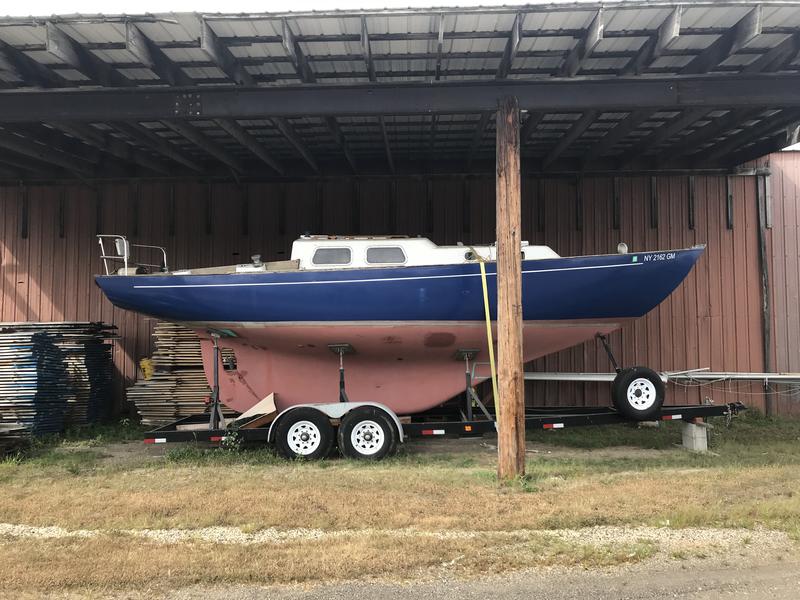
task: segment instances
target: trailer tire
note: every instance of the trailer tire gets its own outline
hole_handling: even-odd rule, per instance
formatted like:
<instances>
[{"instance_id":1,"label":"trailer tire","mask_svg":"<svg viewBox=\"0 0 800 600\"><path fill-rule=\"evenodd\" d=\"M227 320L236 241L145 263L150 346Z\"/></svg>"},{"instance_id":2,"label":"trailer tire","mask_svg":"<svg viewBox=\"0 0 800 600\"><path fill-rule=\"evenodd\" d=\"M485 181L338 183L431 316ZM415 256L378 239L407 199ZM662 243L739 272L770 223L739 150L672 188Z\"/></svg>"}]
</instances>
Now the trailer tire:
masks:
<instances>
[{"instance_id":1,"label":"trailer tire","mask_svg":"<svg viewBox=\"0 0 800 600\"><path fill-rule=\"evenodd\" d=\"M618 412L627 418L636 421L645 421L652 420L659 412L663 404L665 395L665 387L658 373L646 367L633 367L624 369L617 374L612 385L612 401Z\"/></svg>"},{"instance_id":2,"label":"trailer tire","mask_svg":"<svg viewBox=\"0 0 800 600\"><path fill-rule=\"evenodd\" d=\"M362 406L351 411L342 418L338 431L338 446L342 455L347 458L366 460L379 460L394 453L397 444L398 432L395 424L385 411L372 406Z\"/></svg>"},{"instance_id":3,"label":"trailer tire","mask_svg":"<svg viewBox=\"0 0 800 600\"><path fill-rule=\"evenodd\" d=\"M284 458L313 460L327 457L330 453L335 437L334 430L328 417L318 410L311 408L297 408L282 416L276 427L275 442L278 451Z\"/></svg>"}]
</instances>

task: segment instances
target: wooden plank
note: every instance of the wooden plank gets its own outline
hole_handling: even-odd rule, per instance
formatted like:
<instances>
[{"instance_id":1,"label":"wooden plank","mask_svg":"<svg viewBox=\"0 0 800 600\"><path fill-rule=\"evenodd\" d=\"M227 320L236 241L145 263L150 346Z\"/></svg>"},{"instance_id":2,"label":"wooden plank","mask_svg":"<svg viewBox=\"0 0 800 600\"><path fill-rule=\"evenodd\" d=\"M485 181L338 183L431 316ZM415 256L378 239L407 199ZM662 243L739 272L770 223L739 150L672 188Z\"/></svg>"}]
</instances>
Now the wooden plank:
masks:
<instances>
[{"instance_id":1,"label":"wooden plank","mask_svg":"<svg viewBox=\"0 0 800 600\"><path fill-rule=\"evenodd\" d=\"M520 258L521 236L519 106L515 97L506 97L500 101L497 113L497 200L497 239L498 243L497 272L498 386L498 479L511 480L525 473L524 387L522 349L521 263Z\"/></svg>"}]
</instances>

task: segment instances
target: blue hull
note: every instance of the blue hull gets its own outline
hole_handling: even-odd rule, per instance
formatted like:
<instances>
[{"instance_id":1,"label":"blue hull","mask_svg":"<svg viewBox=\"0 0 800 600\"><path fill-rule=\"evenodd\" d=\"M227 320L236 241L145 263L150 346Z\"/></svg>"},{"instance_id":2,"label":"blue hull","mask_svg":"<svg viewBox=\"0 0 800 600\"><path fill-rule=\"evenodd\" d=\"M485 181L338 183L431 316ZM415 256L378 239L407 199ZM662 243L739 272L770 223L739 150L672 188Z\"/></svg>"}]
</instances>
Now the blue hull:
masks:
<instances>
[{"instance_id":1,"label":"blue hull","mask_svg":"<svg viewBox=\"0 0 800 600\"><path fill-rule=\"evenodd\" d=\"M295 271L257 274L203 275L97 276L96 281L111 302L119 307L167 320L200 323L254 322L259 323L413 321L479 321L484 318L481 279L478 264L443 266L355 269L332 271ZM640 317L662 302L685 278L705 249L700 247L684 250L524 261L522 267L523 320L560 321L582 319L611 319ZM487 263L490 304L494 315L496 303L496 264Z\"/></svg>"}]
</instances>

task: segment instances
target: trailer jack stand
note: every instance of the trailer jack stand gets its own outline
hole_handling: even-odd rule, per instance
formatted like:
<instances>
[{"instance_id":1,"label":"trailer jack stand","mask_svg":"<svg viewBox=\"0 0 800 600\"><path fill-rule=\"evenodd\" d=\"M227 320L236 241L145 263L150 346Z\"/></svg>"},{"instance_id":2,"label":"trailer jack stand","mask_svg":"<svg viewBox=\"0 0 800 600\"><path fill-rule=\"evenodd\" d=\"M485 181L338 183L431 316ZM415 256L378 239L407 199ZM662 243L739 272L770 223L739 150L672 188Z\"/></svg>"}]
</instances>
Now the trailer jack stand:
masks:
<instances>
[{"instance_id":1,"label":"trailer jack stand","mask_svg":"<svg viewBox=\"0 0 800 600\"><path fill-rule=\"evenodd\" d=\"M472 372L470 365L470 360L474 361L479 351L475 349L458 349L455 356L456 360L463 360L465 365L465 406L466 414L462 413L462 419L469 421L473 421L473 402L479 407L488 420L494 421L494 419L476 393L473 385Z\"/></svg>"},{"instance_id":2,"label":"trailer jack stand","mask_svg":"<svg viewBox=\"0 0 800 600\"><path fill-rule=\"evenodd\" d=\"M352 345L348 343L339 343L335 344L329 344L328 348L333 352L339 356L339 402L350 402L345 389L345 371L343 361L343 356L346 354L353 354L355 351Z\"/></svg>"},{"instance_id":3,"label":"trailer jack stand","mask_svg":"<svg viewBox=\"0 0 800 600\"><path fill-rule=\"evenodd\" d=\"M220 355L220 350L218 345L218 341L221 336L217 333L211 333L211 337L213 346L213 380L211 410L209 428L213 430L219 429L220 423L224 421L220 403L219 369Z\"/></svg>"},{"instance_id":4,"label":"trailer jack stand","mask_svg":"<svg viewBox=\"0 0 800 600\"><path fill-rule=\"evenodd\" d=\"M622 370L615 358L609 344L608 345L607 336L603 334L597 333L596 338L600 340L609 359L616 373L620 373Z\"/></svg>"}]
</instances>

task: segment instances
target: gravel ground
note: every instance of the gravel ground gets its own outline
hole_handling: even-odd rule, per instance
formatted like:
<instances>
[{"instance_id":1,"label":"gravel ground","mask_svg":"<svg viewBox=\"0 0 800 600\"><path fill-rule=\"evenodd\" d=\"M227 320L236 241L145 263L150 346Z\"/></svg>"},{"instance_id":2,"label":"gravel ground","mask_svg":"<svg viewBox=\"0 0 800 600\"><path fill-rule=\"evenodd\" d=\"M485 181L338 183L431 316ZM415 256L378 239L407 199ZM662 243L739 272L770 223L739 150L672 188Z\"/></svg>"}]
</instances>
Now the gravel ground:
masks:
<instances>
[{"instance_id":1,"label":"gravel ground","mask_svg":"<svg viewBox=\"0 0 800 600\"><path fill-rule=\"evenodd\" d=\"M797 600L800 583L800 565L762 564L732 567L696 566L673 571L652 569L640 569L614 574L599 574L593 571L519 573L514 575L477 581L449 580L400 584L382 583L350 583L326 586L311 589L235 587L221 588L189 588L170 595L175 600L190 600L202 597L224 597L228 600L254 600L264 598L272 600L344 600L355 598L422 600L456 599L461 600L529 600L533 598L545 598L549 600L583 599L600 600L660 600L664 599L709 600L721 598L759 600Z\"/></svg>"},{"instance_id":2,"label":"gravel ground","mask_svg":"<svg viewBox=\"0 0 800 600\"><path fill-rule=\"evenodd\" d=\"M668 599L691 600L797 600L800 587L800 563L774 559L738 559L730 562L707 560L665 564L652 561L631 567L604 571L576 569L546 569L470 580L443 578L398 583L381 581L347 582L315 586L198 585L176 590L140 590L103 595L86 595L79 592L57 592L45 596L21 594L17 599L80 600L88 597L114 600L206 600L213 597L234 600L347 600L354 598L369 598L373 600L443 600L447 599L468 600L529 600L533 598L545 598L549 600L664 600Z\"/></svg>"},{"instance_id":3,"label":"gravel ground","mask_svg":"<svg viewBox=\"0 0 800 600\"><path fill-rule=\"evenodd\" d=\"M157 543L170 544L194 541L228 544L288 543L296 541L367 537L379 535L399 538L472 539L486 534L513 539L522 539L534 536L548 536L571 542L592 545L622 544L643 541L652 541L660 552L690 551L696 548L714 549L722 553L744 548L753 553L781 551L794 547L786 533L769 530L688 528L676 529L665 527L624 527L602 526L578 529L493 531L487 532L450 530L432 531L409 529L365 529L351 530L283 529L268 528L251 533L232 527L215 527L192 529L152 529L107 531L101 530L69 530L58 527L41 527L0 523L0 537L52 539L72 537L86 538L106 534L119 534L148 539Z\"/></svg>"}]
</instances>

